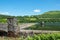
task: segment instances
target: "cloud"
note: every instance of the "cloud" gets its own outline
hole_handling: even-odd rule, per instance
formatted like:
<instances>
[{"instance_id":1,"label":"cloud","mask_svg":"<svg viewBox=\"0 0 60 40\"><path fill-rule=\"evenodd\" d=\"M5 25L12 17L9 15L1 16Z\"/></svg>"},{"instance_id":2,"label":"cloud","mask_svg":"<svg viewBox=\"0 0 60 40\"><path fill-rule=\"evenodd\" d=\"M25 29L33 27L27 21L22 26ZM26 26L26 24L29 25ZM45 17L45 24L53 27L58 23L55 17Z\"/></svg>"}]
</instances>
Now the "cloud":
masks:
<instances>
[{"instance_id":1,"label":"cloud","mask_svg":"<svg viewBox=\"0 0 60 40\"><path fill-rule=\"evenodd\" d=\"M0 12L0 14L5 15L9 15L9 12Z\"/></svg>"},{"instance_id":2,"label":"cloud","mask_svg":"<svg viewBox=\"0 0 60 40\"><path fill-rule=\"evenodd\" d=\"M34 9L36 10L33 10L33 12L40 12L42 11L38 9Z\"/></svg>"}]
</instances>

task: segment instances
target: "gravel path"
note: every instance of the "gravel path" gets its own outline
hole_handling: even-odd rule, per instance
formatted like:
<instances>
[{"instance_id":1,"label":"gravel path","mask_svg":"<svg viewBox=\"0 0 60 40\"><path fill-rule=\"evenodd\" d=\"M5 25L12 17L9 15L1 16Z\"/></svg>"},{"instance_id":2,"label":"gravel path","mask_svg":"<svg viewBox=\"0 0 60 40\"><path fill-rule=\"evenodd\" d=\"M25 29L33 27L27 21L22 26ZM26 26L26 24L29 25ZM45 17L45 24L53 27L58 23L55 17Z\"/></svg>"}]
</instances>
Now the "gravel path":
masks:
<instances>
[{"instance_id":1,"label":"gravel path","mask_svg":"<svg viewBox=\"0 0 60 40\"><path fill-rule=\"evenodd\" d=\"M24 23L19 26L20 28L20 30L24 30L24 28L26 28L36 24L37 23Z\"/></svg>"}]
</instances>

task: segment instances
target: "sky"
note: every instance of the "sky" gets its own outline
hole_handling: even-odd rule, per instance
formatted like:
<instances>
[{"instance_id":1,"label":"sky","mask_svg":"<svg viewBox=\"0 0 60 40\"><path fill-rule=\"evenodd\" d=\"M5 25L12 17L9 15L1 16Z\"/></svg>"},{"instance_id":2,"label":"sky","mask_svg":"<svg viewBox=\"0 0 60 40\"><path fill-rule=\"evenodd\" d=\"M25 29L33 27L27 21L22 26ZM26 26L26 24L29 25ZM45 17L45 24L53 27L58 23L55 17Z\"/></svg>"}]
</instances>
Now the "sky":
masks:
<instances>
[{"instance_id":1,"label":"sky","mask_svg":"<svg viewBox=\"0 0 60 40\"><path fill-rule=\"evenodd\" d=\"M60 0L0 0L0 14L7 15L17 16L21 16L30 15L28 16L33 15L39 15L44 13L45 12L56 10L60 10Z\"/></svg>"}]
</instances>

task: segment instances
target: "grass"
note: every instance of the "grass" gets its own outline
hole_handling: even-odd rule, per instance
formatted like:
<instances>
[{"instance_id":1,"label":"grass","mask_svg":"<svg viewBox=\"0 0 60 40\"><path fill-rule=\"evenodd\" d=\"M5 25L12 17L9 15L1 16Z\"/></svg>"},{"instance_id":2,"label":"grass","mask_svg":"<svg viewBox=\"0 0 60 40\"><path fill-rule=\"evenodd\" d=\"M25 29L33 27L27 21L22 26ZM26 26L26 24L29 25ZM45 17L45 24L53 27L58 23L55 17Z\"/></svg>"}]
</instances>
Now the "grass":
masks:
<instances>
[{"instance_id":1,"label":"grass","mask_svg":"<svg viewBox=\"0 0 60 40\"><path fill-rule=\"evenodd\" d=\"M28 36L24 38L23 36L18 38L8 37L3 37L5 36L1 37L0 36L0 40L60 40L60 33L50 33L46 34L35 34L32 36L28 35Z\"/></svg>"}]
</instances>

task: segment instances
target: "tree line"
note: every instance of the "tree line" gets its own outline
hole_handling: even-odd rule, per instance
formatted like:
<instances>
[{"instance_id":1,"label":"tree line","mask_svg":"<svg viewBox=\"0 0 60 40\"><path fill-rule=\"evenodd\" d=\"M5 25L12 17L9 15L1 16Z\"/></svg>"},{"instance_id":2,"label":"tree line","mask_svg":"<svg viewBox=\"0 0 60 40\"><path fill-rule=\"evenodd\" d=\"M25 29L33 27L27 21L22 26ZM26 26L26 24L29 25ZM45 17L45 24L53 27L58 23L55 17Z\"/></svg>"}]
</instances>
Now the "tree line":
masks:
<instances>
[{"instance_id":1,"label":"tree line","mask_svg":"<svg viewBox=\"0 0 60 40\"><path fill-rule=\"evenodd\" d=\"M41 22L42 21L49 22L53 21L51 22L56 22L56 21L60 22L60 11L49 11L47 12L46 12L40 15L36 15L26 16L15 16L5 15L1 15L0 13L0 22L4 22L2 23L6 22L7 18L9 17L13 17L17 18L18 22L20 23L25 22L23 23L30 22Z\"/></svg>"}]
</instances>

